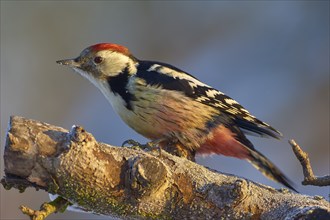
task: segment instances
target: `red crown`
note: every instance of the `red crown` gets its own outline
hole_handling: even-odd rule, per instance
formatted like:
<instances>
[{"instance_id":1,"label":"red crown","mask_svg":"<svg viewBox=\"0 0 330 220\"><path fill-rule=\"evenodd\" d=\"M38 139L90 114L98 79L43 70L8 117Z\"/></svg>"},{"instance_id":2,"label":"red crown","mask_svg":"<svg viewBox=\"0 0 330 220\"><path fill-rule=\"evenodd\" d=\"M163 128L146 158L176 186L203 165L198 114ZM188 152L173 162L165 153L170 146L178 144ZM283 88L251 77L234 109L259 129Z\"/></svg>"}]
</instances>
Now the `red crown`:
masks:
<instances>
[{"instance_id":1,"label":"red crown","mask_svg":"<svg viewBox=\"0 0 330 220\"><path fill-rule=\"evenodd\" d=\"M100 44L96 44L90 47L93 51L98 52L96 51L106 50L110 50L118 52L123 54L128 55L130 54L129 50L125 47L117 44L107 43L98 43Z\"/></svg>"}]
</instances>

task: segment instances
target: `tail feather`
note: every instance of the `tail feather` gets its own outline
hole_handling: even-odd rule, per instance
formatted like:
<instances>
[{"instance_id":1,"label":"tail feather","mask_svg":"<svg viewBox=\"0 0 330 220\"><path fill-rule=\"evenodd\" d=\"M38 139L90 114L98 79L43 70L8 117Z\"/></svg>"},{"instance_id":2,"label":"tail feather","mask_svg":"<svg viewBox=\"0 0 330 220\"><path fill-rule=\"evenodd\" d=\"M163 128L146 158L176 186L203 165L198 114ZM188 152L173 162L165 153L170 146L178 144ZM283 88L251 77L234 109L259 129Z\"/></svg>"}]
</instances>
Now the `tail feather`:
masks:
<instances>
[{"instance_id":1,"label":"tail feather","mask_svg":"<svg viewBox=\"0 0 330 220\"><path fill-rule=\"evenodd\" d=\"M287 187L296 192L298 192L293 186L294 184L269 160L262 154L256 150L245 147L249 150L250 156L249 160L248 158L247 160L252 163L253 166L257 169L264 175L270 179L280 183Z\"/></svg>"},{"instance_id":2,"label":"tail feather","mask_svg":"<svg viewBox=\"0 0 330 220\"><path fill-rule=\"evenodd\" d=\"M266 157L256 150L251 142L244 135L238 127L232 126L229 128L223 125L215 127L212 131L212 135L197 149L197 153L204 154L212 154L212 153L224 155L247 160L262 173L267 177L275 181L280 183L289 188L297 192L294 188L292 182L270 161Z\"/></svg>"}]
</instances>

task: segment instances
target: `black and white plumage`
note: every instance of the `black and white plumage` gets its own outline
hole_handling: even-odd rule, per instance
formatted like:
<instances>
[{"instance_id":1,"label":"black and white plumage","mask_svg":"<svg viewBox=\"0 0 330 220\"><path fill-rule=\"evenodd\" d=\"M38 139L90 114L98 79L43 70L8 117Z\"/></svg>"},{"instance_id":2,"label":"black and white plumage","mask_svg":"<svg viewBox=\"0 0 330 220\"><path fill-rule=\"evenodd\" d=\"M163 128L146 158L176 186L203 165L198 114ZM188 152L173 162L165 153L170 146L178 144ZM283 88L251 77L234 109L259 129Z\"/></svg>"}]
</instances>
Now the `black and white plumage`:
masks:
<instances>
[{"instance_id":1,"label":"black and white plumage","mask_svg":"<svg viewBox=\"0 0 330 220\"><path fill-rule=\"evenodd\" d=\"M279 139L282 135L281 133L267 124L261 121L252 115L236 101L223 93L199 81L191 75L171 65L163 63L151 61L139 61L138 70L136 76L146 80L147 84L158 86L160 86L164 89L182 92L187 96L203 104L214 107L220 111L226 112L227 114L232 116L235 121L240 128L245 129L259 135L273 137ZM168 73L172 71L172 75Z\"/></svg>"},{"instance_id":2,"label":"black and white plumage","mask_svg":"<svg viewBox=\"0 0 330 220\"><path fill-rule=\"evenodd\" d=\"M69 66L86 78L99 88L120 116L129 126L142 135L161 144L177 143L185 148L198 153L207 154L220 154L247 160L268 177L294 190L290 182L278 168L264 156L254 148L253 144L246 138L245 133L254 134L264 137L280 138L281 134L277 130L253 116L237 102L223 93L203 83L191 75L173 66L164 63L151 61L142 61L134 57L127 48L116 44L102 43L87 48L75 59L62 60L57 63Z\"/></svg>"}]
</instances>

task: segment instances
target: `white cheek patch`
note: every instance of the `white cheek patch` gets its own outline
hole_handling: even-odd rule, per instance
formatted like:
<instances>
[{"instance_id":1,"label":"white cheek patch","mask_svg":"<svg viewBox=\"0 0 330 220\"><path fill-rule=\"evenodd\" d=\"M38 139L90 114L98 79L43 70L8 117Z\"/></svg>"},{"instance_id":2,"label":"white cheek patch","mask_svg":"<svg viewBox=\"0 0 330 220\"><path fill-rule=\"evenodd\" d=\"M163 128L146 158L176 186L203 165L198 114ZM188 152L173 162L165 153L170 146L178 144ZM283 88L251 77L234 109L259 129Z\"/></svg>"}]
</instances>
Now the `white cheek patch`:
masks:
<instances>
[{"instance_id":1,"label":"white cheek patch","mask_svg":"<svg viewBox=\"0 0 330 220\"><path fill-rule=\"evenodd\" d=\"M133 61L127 56L118 52L108 51L104 50L106 51L100 51L95 55L100 56L104 58L104 62L99 65L99 71L108 76L115 76L121 73L126 69L124 68L129 68L128 72L132 74L136 73L136 69Z\"/></svg>"}]
</instances>

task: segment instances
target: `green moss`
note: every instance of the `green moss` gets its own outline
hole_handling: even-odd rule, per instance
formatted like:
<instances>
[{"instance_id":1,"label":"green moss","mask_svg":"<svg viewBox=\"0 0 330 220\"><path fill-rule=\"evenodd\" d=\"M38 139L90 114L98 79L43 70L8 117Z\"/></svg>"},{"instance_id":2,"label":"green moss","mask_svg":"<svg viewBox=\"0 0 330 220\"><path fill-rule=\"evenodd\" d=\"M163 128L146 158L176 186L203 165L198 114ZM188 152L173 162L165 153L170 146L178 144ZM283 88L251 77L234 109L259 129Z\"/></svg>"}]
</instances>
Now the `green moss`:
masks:
<instances>
[{"instance_id":1,"label":"green moss","mask_svg":"<svg viewBox=\"0 0 330 220\"><path fill-rule=\"evenodd\" d=\"M48 185L47 191L50 193L54 194L58 194L57 193L59 189L59 187L55 179L53 177L52 180Z\"/></svg>"},{"instance_id":2,"label":"green moss","mask_svg":"<svg viewBox=\"0 0 330 220\"><path fill-rule=\"evenodd\" d=\"M59 189L58 193L65 198L70 198L70 201L76 203L87 211L90 211L99 214L108 214L122 216L141 216L146 217L152 219L172 219L167 216L160 214L156 214L147 212L139 211L136 206L136 204L132 205L124 201L124 197L112 196L110 192L106 194L100 189L96 187L87 187L91 184L82 183L81 180L76 180L69 178L64 178L62 175L61 179L65 181L61 185ZM87 177L84 181L88 181Z\"/></svg>"}]
</instances>

